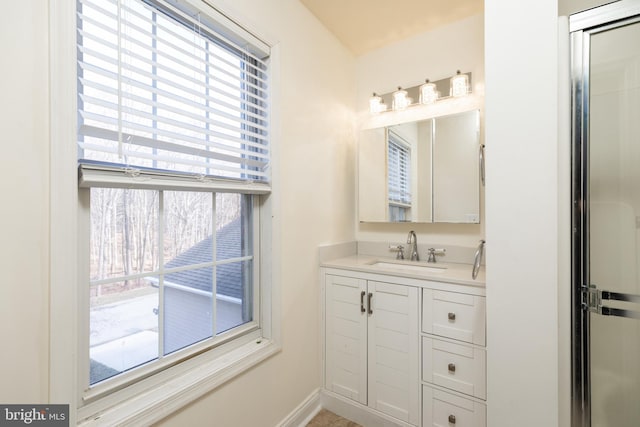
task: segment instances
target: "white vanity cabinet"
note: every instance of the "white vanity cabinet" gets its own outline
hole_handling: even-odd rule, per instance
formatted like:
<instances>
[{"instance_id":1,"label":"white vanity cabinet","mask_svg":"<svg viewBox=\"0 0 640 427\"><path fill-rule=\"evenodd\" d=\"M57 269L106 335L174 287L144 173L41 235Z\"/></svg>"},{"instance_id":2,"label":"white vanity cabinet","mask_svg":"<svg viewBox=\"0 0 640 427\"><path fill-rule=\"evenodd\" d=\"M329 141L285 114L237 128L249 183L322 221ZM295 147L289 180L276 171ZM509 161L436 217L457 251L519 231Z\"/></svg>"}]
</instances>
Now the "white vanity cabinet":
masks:
<instances>
[{"instance_id":1,"label":"white vanity cabinet","mask_svg":"<svg viewBox=\"0 0 640 427\"><path fill-rule=\"evenodd\" d=\"M331 396L339 395L349 406L370 416L384 418L383 422L371 422L372 425L386 425L436 427L486 427L486 365L485 292L483 284L454 278L457 282L450 283L413 277L409 274L378 273L371 270L364 263L362 270L337 268L325 265L322 271L324 298L324 360L325 388Z\"/></svg>"},{"instance_id":2,"label":"white vanity cabinet","mask_svg":"<svg viewBox=\"0 0 640 427\"><path fill-rule=\"evenodd\" d=\"M325 329L326 344L325 349L325 384L327 389L395 418L413 425L419 425L420 420L419 341L419 289L413 287L340 275L326 274L325 279Z\"/></svg>"}]
</instances>

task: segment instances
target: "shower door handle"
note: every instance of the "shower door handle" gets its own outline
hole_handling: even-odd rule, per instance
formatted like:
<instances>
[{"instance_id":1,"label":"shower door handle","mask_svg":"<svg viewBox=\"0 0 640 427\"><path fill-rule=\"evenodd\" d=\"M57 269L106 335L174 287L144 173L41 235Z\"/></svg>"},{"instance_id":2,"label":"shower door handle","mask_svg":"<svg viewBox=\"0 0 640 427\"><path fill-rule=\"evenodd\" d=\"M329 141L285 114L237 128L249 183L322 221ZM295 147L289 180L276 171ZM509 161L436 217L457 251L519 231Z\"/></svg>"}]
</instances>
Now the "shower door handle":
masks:
<instances>
[{"instance_id":1,"label":"shower door handle","mask_svg":"<svg viewBox=\"0 0 640 427\"><path fill-rule=\"evenodd\" d=\"M603 305L602 300L615 301L619 301L629 303L640 304L640 295L615 292L598 289L595 285L591 285L587 288L583 287L583 308L591 312L607 316L613 316L640 319L640 311L623 308L612 307Z\"/></svg>"}]
</instances>

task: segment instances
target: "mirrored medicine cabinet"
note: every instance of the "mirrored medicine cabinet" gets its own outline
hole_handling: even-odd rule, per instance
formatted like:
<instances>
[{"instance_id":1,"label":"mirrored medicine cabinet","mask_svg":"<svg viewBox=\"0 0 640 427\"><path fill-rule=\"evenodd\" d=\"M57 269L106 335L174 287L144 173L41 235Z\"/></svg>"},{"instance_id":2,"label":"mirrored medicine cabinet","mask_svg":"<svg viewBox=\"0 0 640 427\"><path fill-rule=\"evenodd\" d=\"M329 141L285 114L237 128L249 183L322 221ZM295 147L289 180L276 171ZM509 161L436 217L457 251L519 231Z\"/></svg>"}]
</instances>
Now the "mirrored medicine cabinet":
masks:
<instances>
[{"instance_id":1,"label":"mirrored medicine cabinet","mask_svg":"<svg viewBox=\"0 0 640 427\"><path fill-rule=\"evenodd\" d=\"M361 132L358 149L359 221L364 222L462 223L480 223L480 194L483 178L483 146L480 140L480 112L478 108L469 111L367 129Z\"/></svg>"}]
</instances>

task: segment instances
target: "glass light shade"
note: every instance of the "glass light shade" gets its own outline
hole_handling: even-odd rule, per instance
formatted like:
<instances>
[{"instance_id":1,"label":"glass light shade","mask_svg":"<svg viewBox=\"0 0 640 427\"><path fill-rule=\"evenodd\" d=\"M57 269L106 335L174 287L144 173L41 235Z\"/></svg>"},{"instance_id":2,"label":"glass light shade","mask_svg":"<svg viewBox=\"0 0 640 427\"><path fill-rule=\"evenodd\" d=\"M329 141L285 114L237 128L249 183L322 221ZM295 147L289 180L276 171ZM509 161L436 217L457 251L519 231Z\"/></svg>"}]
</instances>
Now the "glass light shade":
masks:
<instances>
[{"instance_id":1,"label":"glass light shade","mask_svg":"<svg viewBox=\"0 0 640 427\"><path fill-rule=\"evenodd\" d=\"M426 83L420 86L420 104L430 104L434 102L438 99L439 95L435 83L430 83L427 79Z\"/></svg>"},{"instance_id":2,"label":"glass light shade","mask_svg":"<svg viewBox=\"0 0 640 427\"><path fill-rule=\"evenodd\" d=\"M385 111L387 108L386 103L385 105L382 99L382 98L375 93L373 93L373 95L369 100L369 105L370 113L377 113Z\"/></svg>"},{"instance_id":3,"label":"glass light shade","mask_svg":"<svg viewBox=\"0 0 640 427\"><path fill-rule=\"evenodd\" d=\"M392 96L393 98L393 104L392 108L396 111L405 109L411 104L411 99L407 96L407 92L400 87L399 86L397 91L393 92Z\"/></svg>"},{"instance_id":4,"label":"glass light shade","mask_svg":"<svg viewBox=\"0 0 640 427\"><path fill-rule=\"evenodd\" d=\"M450 96L457 97L467 95L469 91L469 82L468 75L459 73L461 72L457 70L457 74L451 78L450 83Z\"/></svg>"}]
</instances>

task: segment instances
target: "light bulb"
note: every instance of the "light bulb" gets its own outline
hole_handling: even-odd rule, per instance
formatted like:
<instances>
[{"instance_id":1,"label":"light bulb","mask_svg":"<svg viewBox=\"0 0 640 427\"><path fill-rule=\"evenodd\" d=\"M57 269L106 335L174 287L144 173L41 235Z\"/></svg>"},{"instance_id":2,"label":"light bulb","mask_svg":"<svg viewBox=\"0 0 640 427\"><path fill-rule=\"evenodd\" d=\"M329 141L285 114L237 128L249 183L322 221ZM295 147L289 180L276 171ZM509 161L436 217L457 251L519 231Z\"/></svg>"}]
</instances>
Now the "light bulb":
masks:
<instances>
[{"instance_id":1,"label":"light bulb","mask_svg":"<svg viewBox=\"0 0 640 427\"><path fill-rule=\"evenodd\" d=\"M459 70L458 70L456 75L451 78L450 85L450 96L457 97L467 95L469 91L469 82L468 75L464 74L461 74Z\"/></svg>"},{"instance_id":2,"label":"light bulb","mask_svg":"<svg viewBox=\"0 0 640 427\"><path fill-rule=\"evenodd\" d=\"M399 86L397 91L393 92L393 107L392 105L393 110L397 111L406 109L411 103L411 99L407 97L407 92L400 87Z\"/></svg>"},{"instance_id":3,"label":"light bulb","mask_svg":"<svg viewBox=\"0 0 640 427\"><path fill-rule=\"evenodd\" d=\"M374 92L372 96L369 100L369 105L370 113L374 114L377 113L381 112L386 111L387 107L382 98L375 93Z\"/></svg>"},{"instance_id":4,"label":"light bulb","mask_svg":"<svg viewBox=\"0 0 640 427\"><path fill-rule=\"evenodd\" d=\"M430 104L436 101L439 95L435 84L429 82L428 78L425 83L420 86L420 104Z\"/></svg>"}]
</instances>

